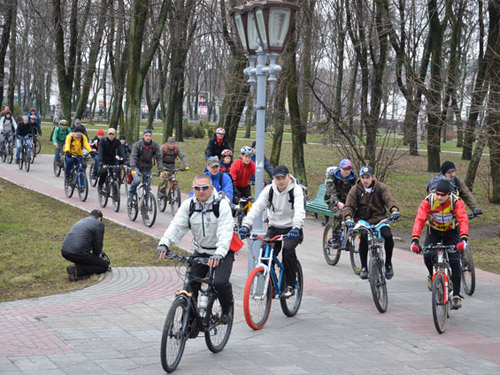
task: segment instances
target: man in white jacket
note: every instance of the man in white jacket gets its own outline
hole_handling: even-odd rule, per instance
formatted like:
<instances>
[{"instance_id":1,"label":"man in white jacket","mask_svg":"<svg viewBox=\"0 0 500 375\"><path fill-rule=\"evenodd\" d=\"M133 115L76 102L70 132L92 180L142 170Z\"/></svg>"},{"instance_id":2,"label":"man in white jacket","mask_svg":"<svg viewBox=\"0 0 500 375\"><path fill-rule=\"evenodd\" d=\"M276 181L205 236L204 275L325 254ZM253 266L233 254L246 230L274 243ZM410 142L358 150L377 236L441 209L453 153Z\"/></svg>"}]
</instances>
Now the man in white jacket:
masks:
<instances>
[{"instance_id":1,"label":"man in white jacket","mask_svg":"<svg viewBox=\"0 0 500 375\"><path fill-rule=\"evenodd\" d=\"M192 275L203 277L208 273L208 267L217 267L214 277L214 285L217 291L222 310L221 323L228 323L230 319L229 315L233 300L232 286L229 280L234 260L234 253L229 249L233 234L234 223L230 206L227 200L220 198L214 189L210 177L206 175L198 175L193 178L193 186L194 196L184 201L160 241L156 251L159 255L159 259L164 259L169 251L169 247L179 242L190 229L194 237L195 251L192 256L200 256L209 258L207 265L196 264L192 266ZM191 281L191 288L196 297L200 287L200 283Z\"/></svg>"},{"instance_id":2,"label":"man in white jacket","mask_svg":"<svg viewBox=\"0 0 500 375\"><path fill-rule=\"evenodd\" d=\"M286 289L281 293L281 298L287 298L294 295L294 287L297 270L297 258L295 249L297 245L301 243L303 239L303 234L302 229L304 222L305 214L303 189L289 172L286 166L282 165L278 165L274 170L273 180L272 184L265 187L254 204L253 204L249 213L244 219L241 227L239 233L242 239L248 236L253 222L261 212L267 208L271 208L269 216L269 227L265 237L272 237L283 234L288 234L288 238L283 241L283 255L282 257L285 268ZM277 255L281 249L281 242L277 242L275 246L275 254Z\"/></svg>"}]
</instances>

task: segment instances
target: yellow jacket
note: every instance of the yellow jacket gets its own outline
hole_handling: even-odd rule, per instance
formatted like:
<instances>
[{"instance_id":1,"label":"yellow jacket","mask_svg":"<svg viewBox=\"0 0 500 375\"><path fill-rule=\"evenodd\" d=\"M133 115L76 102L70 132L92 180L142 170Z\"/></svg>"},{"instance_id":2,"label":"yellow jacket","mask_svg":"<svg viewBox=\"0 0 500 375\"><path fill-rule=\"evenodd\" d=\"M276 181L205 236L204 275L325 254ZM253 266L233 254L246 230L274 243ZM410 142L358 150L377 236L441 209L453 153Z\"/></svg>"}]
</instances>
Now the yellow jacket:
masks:
<instances>
[{"instance_id":1,"label":"yellow jacket","mask_svg":"<svg viewBox=\"0 0 500 375\"><path fill-rule=\"evenodd\" d=\"M63 151L65 154L68 150L72 155L79 156L83 156L83 148L87 150L90 153L92 150L88 142L87 137L82 133L81 138L77 138L73 132L68 134L65 141L65 145Z\"/></svg>"}]
</instances>

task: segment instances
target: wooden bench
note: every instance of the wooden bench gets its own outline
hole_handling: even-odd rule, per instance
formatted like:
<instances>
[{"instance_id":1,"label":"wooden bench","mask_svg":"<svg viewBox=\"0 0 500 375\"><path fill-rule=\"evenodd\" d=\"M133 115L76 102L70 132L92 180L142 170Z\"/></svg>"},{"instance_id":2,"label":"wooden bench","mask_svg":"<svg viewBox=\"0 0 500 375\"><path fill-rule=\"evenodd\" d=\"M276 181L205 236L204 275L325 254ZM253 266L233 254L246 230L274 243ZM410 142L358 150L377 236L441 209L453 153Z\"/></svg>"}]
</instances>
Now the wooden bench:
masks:
<instances>
[{"instance_id":1,"label":"wooden bench","mask_svg":"<svg viewBox=\"0 0 500 375\"><path fill-rule=\"evenodd\" d=\"M318 186L318 190L315 195L313 199L306 202L306 212L310 212L315 214L316 219L320 215L324 215L325 219L323 223L322 222L323 226L327 224L329 217L333 216L333 212L329 208L327 204L324 200L324 196L326 191L326 184L324 183Z\"/></svg>"}]
</instances>

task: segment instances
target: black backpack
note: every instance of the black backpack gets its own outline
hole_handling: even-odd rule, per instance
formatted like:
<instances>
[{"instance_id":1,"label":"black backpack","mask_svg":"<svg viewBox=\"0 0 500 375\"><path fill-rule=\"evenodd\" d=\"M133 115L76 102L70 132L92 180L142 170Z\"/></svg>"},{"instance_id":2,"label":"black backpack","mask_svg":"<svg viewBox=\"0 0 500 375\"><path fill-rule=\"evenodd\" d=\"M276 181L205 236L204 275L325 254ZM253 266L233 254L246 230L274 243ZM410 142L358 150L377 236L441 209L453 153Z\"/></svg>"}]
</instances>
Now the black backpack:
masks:
<instances>
[{"instance_id":1,"label":"black backpack","mask_svg":"<svg viewBox=\"0 0 500 375\"><path fill-rule=\"evenodd\" d=\"M304 200L304 208L305 210L307 200L306 189L303 185L299 183L297 179L295 179L296 184L302 188L303 195L304 197L303 202ZM270 203L270 208L272 208L274 212L273 200L274 191L272 187L272 186L270 187L268 199ZM291 203L292 211L294 208L294 189L292 189L288 192L289 196L289 203Z\"/></svg>"},{"instance_id":2,"label":"black backpack","mask_svg":"<svg viewBox=\"0 0 500 375\"><path fill-rule=\"evenodd\" d=\"M220 213L219 209L220 207L220 203L223 198L219 196L213 201L211 208L205 210L205 212L213 212L215 217L219 218ZM194 212L200 212L204 211L204 210L200 207L196 207L196 202L195 204L194 199L191 199L190 204L188 217L189 223L188 225L191 230L190 219Z\"/></svg>"}]
</instances>

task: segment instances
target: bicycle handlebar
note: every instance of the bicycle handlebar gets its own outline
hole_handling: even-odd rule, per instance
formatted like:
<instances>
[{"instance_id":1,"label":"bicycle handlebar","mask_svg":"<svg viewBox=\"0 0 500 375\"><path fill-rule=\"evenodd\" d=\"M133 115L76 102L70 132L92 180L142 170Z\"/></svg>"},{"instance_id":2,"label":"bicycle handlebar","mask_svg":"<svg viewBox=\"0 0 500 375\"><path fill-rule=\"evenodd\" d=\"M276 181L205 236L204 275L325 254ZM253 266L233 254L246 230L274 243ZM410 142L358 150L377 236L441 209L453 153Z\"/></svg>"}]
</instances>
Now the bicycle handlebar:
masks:
<instances>
[{"instance_id":1,"label":"bicycle handlebar","mask_svg":"<svg viewBox=\"0 0 500 375\"><path fill-rule=\"evenodd\" d=\"M262 241L263 242L268 242L270 243L278 241L282 241L288 238L288 235L286 234L281 235L277 235L271 238L266 238L261 236L257 234L251 234L248 238L252 240L258 239Z\"/></svg>"},{"instance_id":2,"label":"bicycle handlebar","mask_svg":"<svg viewBox=\"0 0 500 375\"><path fill-rule=\"evenodd\" d=\"M439 243L434 245L429 245L422 247L422 253L428 253L440 251L440 250L452 253L456 253L457 251L456 246L454 245L443 245Z\"/></svg>"},{"instance_id":3,"label":"bicycle handlebar","mask_svg":"<svg viewBox=\"0 0 500 375\"><path fill-rule=\"evenodd\" d=\"M163 168L163 171L166 172L180 172L185 171L185 168L171 169L167 168Z\"/></svg>"}]
</instances>

